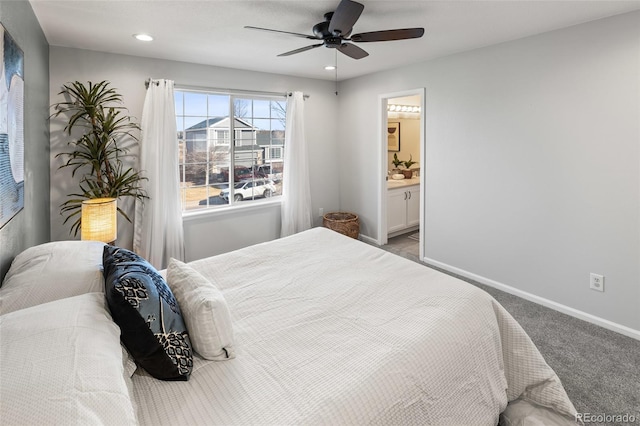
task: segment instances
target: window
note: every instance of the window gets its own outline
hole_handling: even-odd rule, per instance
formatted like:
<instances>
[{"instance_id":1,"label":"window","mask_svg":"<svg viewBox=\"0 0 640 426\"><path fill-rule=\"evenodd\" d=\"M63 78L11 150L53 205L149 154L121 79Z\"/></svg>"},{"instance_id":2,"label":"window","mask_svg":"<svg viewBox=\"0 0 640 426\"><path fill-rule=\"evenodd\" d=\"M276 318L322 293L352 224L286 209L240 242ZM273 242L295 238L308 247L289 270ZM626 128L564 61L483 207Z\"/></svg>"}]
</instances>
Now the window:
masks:
<instances>
[{"instance_id":1,"label":"window","mask_svg":"<svg viewBox=\"0 0 640 426\"><path fill-rule=\"evenodd\" d=\"M267 159L272 160L281 160L283 157L283 146L273 146L266 152L267 158Z\"/></svg>"},{"instance_id":2,"label":"window","mask_svg":"<svg viewBox=\"0 0 640 426\"><path fill-rule=\"evenodd\" d=\"M217 129L213 130L214 138L213 142L214 144L215 145L229 145L229 130L220 130Z\"/></svg>"},{"instance_id":3,"label":"window","mask_svg":"<svg viewBox=\"0 0 640 426\"><path fill-rule=\"evenodd\" d=\"M176 118L179 149L181 203L183 212L201 209L211 209L232 205L245 205L282 194L282 182L286 112L286 101L284 97L268 97L175 89Z\"/></svg>"}]
</instances>

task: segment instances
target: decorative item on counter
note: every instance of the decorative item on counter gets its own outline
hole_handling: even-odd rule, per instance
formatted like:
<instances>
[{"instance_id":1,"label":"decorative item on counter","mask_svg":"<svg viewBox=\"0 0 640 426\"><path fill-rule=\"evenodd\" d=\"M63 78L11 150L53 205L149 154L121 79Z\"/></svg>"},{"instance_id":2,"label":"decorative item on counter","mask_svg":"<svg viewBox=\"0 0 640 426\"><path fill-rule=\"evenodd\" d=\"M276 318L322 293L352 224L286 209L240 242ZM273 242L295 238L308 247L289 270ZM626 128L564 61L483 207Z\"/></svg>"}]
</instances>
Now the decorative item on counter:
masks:
<instances>
[{"instance_id":1,"label":"decorative item on counter","mask_svg":"<svg viewBox=\"0 0 640 426\"><path fill-rule=\"evenodd\" d=\"M392 162L395 168L391 171L392 174L396 174L401 173L399 167L402 163L402 161L398 159L397 153L394 153L394 156Z\"/></svg>"},{"instance_id":2,"label":"decorative item on counter","mask_svg":"<svg viewBox=\"0 0 640 426\"><path fill-rule=\"evenodd\" d=\"M403 172L404 177L408 179L412 178L413 174L413 170L409 170L412 165L418 163L412 160L412 156L410 154L410 159L407 161L402 162L406 169L401 171Z\"/></svg>"},{"instance_id":3,"label":"decorative item on counter","mask_svg":"<svg viewBox=\"0 0 640 426\"><path fill-rule=\"evenodd\" d=\"M391 175L392 179L397 180L405 179L405 175L401 173L396 173L396 174Z\"/></svg>"}]
</instances>

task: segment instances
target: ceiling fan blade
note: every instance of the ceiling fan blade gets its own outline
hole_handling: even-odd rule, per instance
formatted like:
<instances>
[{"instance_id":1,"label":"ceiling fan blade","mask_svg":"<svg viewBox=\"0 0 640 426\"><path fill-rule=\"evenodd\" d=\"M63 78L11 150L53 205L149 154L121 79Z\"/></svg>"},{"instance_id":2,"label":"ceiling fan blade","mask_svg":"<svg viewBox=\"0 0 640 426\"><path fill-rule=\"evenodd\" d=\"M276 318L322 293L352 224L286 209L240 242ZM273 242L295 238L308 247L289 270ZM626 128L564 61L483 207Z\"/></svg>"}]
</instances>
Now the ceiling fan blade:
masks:
<instances>
[{"instance_id":1,"label":"ceiling fan blade","mask_svg":"<svg viewBox=\"0 0 640 426\"><path fill-rule=\"evenodd\" d=\"M424 33L424 28L409 28L407 29L401 29L378 31L355 34L350 37L350 40L354 42L372 42L385 41L409 39L422 37Z\"/></svg>"},{"instance_id":2,"label":"ceiling fan blade","mask_svg":"<svg viewBox=\"0 0 640 426\"><path fill-rule=\"evenodd\" d=\"M288 56L299 53L316 48L324 45L321 43L317 44L308 46L290 51L277 55L278 57L287 56Z\"/></svg>"},{"instance_id":3,"label":"ceiling fan blade","mask_svg":"<svg viewBox=\"0 0 640 426\"><path fill-rule=\"evenodd\" d=\"M349 33L360 16L365 6L352 0L342 0L334 12L329 25L329 31L334 34L338 33L344 35Z\"/></svg>"},{"instance_id":4,"label":"ceiling fan blade","mask_svg":"<svg viewBox=\"0 0 640 426\"><path fill-rule=\"evenodd\" d=\"M342 53L354 59L361 59L369 55L366 51L355 45L348 43L342 43L338 49Z\"/></svg>"},{"instance_id":5,"label":"ceiling fan blade","mask_svg":"<svg viewBox=\"0 0 640 426\"><path fill-rule=\"evenodd\" d=\"M251 26L246 26L243 28L250 29L264 31L293 35L299 37L315 40L319 38L314 36L291 32L272 29L263 28Z\"/></svg>"}]
</instances>

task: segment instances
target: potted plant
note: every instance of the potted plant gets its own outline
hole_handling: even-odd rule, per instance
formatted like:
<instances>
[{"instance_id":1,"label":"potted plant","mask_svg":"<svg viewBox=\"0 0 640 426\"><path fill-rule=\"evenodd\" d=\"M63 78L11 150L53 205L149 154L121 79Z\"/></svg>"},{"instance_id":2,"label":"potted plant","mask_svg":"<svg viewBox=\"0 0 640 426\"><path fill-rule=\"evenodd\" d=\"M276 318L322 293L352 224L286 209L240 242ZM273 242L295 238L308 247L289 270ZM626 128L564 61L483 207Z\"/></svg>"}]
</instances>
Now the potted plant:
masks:
<instances>
[{"instance_id":1,"label":"potted plant","mask_svg":"<svg viewBox=\"0 0 640 426\"><path fill-rule=\"evenodd\" d=\"M410 159L402 162L405 168L402 172L404 175L406 179L410 179L413 175L413 171L409 169L412 165L418 163L412 160L412 156L410 154Z\"/></svg>"},{"instance_id":2,"label":"potted plant","mask_svg":"<svg viewBox=\"0 0 640 426\"><path fill-rule=\"evenodd\" d=\"M113 89L108 81L82 83L76 81L64 85L59 93L65 97L65 101L54 104L52 118L64 116L67 121L63 131L72 139L68 142L70 150L56 155L66 157L66 162L59 167L72 167L72 177L77 173L81 173L79 192L68 195L70 199L61 204L61 214L67 215L63 223L74 220L70 231L76 236L81 225L81 207L84 200L98 198L113 198L132 197L136 199L148 198L140 184L145 177L131 167L126 167L122 160L127 157L129 149L137 143L137 137L131 132L139 130L139 126L132 121L131 117L125 114L127 108L123 107L122 96ZM131 223L131 220L124 211L118 208L118 213Z\"/></svg>"},{"instance_id":3,"label":"potted plant","mask_svg":"<svg viewBox=\"0 0 640 426\"><path fill-rule=\"evenodd\" d=\"M398 158L397 153L394 153L394 158L393 156L392 164L394 165L395 169L391 170L393 174L400 173L399 167L403 162Z\"/></svg>"}]
</instances>

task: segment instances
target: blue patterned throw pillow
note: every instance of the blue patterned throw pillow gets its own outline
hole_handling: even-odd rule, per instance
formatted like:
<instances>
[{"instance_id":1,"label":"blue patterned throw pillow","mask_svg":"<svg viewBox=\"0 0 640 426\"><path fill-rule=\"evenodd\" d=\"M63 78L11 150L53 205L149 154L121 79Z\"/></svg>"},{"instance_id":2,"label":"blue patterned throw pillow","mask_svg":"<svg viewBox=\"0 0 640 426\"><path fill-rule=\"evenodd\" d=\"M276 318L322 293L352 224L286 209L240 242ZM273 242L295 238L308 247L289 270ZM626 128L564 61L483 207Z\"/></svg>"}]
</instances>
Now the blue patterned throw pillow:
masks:
<instances>
[{"instance_id":1,"label":"blue patterned throw pillow","mask_svg":"<svg viewBox=\"0 0 640 426\"><path fill-rule=\"evenodd\" d=\"M106 300L113 318L121 329L121 340L139 365L154 377L163 380L188 380L193 364L193 355L191 343L177 301L165 281L151 264L133 252L117 247L105 245L103 255Z\"/></svg>"}]
</instances>

